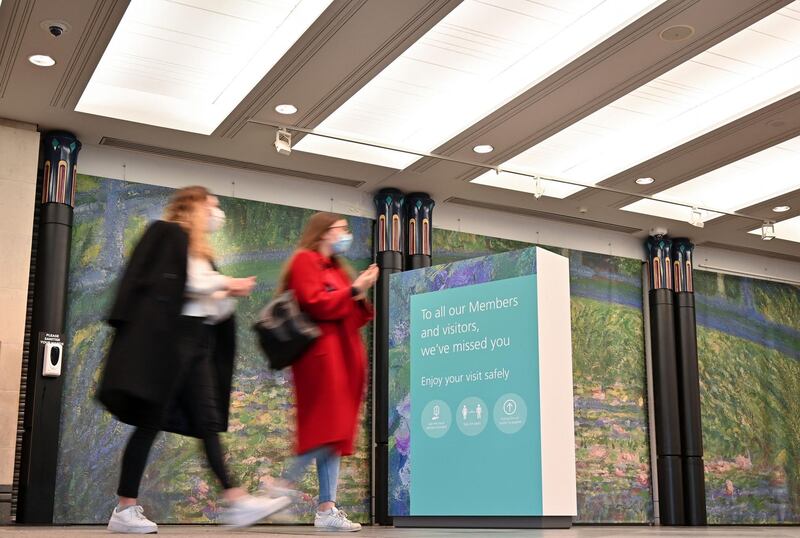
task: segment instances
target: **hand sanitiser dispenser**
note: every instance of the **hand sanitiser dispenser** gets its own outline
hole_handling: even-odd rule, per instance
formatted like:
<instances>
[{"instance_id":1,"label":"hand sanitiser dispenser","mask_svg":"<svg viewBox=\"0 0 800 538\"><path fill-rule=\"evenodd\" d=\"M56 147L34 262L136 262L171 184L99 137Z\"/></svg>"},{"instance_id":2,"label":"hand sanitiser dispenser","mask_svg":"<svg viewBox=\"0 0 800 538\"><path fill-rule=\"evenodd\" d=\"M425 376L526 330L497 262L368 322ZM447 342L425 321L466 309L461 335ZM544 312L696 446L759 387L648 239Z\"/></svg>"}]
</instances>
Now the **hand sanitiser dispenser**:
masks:
<instances>
[{"instance_id":1,"label":"hand sanitiser dispenser","mask_svg":"<svg viewBox=\"0 0 800 538\"><path fill-rule=\"evenodd\" d=\"M61 373L63 358L63 342L57 341L42 341L43 355L43 362L42 375L46 377L59 377Z\"/></svg>"}]
</instances>

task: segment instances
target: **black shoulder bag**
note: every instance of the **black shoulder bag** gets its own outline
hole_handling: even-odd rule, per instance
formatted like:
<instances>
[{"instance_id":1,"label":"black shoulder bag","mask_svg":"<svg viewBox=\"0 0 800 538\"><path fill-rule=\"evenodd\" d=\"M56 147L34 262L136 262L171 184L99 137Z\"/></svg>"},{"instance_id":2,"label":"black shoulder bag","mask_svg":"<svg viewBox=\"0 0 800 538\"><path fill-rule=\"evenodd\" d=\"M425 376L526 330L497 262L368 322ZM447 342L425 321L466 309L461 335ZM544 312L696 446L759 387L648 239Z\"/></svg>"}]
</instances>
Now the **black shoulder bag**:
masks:
<instances>
[{"instance_id":1,"label":"black shoulder bag","mask_svg":"<svg viewBox=\"0 0 800 538\"><path fill-rule=\"evenodd\" d=\"M301 310L292 289L282 293L263 308L256 323L253 327L258 336L259 343L272 370L282 370L297 361L302 355L321 334L319 327Z\"/></svg>"}]
</instances>

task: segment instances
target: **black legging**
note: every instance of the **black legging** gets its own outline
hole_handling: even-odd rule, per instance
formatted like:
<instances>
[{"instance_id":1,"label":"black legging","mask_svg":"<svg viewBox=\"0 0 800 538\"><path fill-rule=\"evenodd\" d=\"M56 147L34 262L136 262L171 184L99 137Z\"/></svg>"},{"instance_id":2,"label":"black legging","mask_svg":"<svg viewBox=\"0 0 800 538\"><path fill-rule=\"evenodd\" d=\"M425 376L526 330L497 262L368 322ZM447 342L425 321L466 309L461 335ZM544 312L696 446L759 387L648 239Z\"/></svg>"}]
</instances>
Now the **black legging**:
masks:
<instances>
[{"instance_id":1,"label":"black legging","mask_svg":"<svg viewBox=\"0 0 800 538\"><path fill-rule=\"evenodd\" d=\"M159 431L140 427L135 429L128 442L122 460L122 467L118 491L118 495L122 497L137 498L140 483L147 461L150 450ZM210 433L203 440L208 463L225 490L234 487L229 477L224 463L221 445L218 434Z\"/></svg>"}]
</instances>

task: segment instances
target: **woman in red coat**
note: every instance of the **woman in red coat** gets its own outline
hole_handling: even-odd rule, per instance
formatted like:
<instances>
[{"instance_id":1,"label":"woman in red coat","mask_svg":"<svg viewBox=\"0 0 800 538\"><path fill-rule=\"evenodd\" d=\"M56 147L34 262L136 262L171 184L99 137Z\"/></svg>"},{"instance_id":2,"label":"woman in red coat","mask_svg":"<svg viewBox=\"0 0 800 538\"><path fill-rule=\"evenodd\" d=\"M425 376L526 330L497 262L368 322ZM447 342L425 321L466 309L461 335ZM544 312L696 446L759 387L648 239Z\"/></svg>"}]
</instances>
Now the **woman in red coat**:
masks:
<instances>
[{"instance_id":1,"label":"woman in red coat","mask_svg":"<svg viewBox=\"0 0 800 538\"><path fill-rule=\"evenodd\" d=\"M342 257L353 241L346 220L330 213L316 213L308 222L296 250L281 278L278 290L293 289L301 309L318 324L322 334L292 367L297 413L297 457L284 476L287 482L296 483L312 460L316 460L320 486L319 505L315 518L315 527L331 530L357 531L361 525L351 522L335 505L340 457L352 454L359 421L359 414L366 387L367 355L360 330L372 317L372 309L365 296L378 279L378 268L373 265L353 280Z\"/></svg>"}]
</instances>

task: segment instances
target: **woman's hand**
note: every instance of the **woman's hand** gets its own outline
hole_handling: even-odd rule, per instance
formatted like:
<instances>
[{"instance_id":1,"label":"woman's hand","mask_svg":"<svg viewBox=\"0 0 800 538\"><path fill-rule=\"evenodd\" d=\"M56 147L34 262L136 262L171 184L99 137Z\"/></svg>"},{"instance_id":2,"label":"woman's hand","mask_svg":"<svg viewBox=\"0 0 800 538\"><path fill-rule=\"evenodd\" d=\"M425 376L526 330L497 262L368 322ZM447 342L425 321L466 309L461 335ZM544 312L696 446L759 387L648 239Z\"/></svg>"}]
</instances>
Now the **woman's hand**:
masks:
<instances>
[{"instance_id":1,"label":"woman's hand","mask_svg":"<svg viewBox=\"0 0 800 538\"><path fill-rule=\"evenodd\" d=\"M376 264L371 264L366 270L359 274L359 275L353 283L353 286L358 292L355 298L359 300L364 298L367 290L374 286L379 276L380 271Z\"/></svg>"},{"instance_id":2,"label":"woman's hand","mask_svg":"<svg viewBox=\"0 0 800 538\"><path fill-rule=\"evenodd\" d=\"M255 286L256 280L256 276L249 276L251 277L237 278L229 278L228 291L229 296L238 297L242 297L249 296Z\"/></svg>"}]
</instances>

